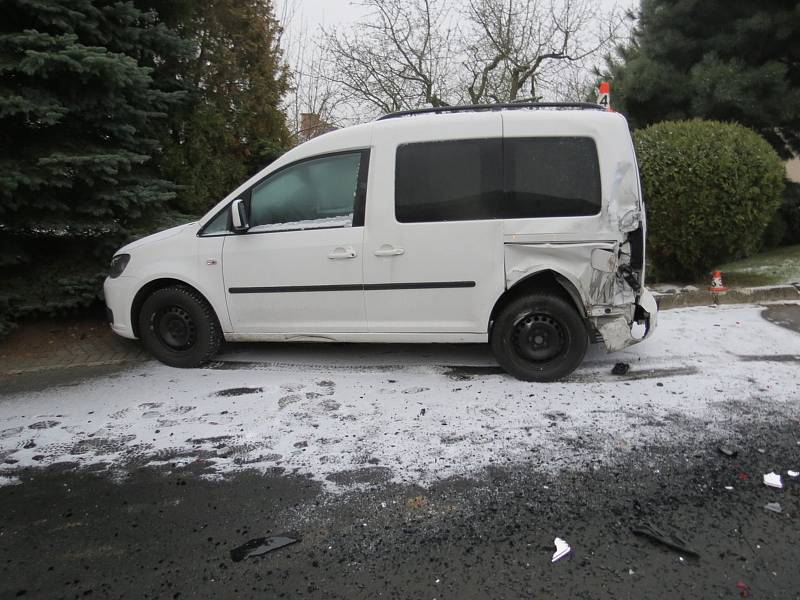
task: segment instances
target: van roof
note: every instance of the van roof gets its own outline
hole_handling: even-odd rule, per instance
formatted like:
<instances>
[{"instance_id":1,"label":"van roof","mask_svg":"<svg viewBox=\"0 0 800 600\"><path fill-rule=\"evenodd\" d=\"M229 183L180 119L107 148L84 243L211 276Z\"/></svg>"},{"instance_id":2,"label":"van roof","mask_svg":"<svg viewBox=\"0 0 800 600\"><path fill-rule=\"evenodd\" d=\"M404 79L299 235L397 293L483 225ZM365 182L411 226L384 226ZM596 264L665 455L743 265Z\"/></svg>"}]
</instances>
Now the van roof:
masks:
<instances>
[{"instance_id":1,"label":"van roof","mask_svg":"<svg viewBox=\"0 0 800 600\"><path fill-rule=\"evenodd\" d=\"M376 128L388 128L424 126L423 121L431 119L465 118L469 115L474 115L475 119L489 118L491 114L509 111L533 114L537 112L539 117L546 117L546 113L558 112L563 116L567 113L581 113L587 120L604 119L610 116L619 117L619 113L609 112L599 105L588 103L542 103L520 102L518 103L483 105L465 105L417 109L387 114L373 121L334 130L307 141L297 146L272 163L271 167L279 167L289 162L315 154L319 154L369 146L372 135Z\"/></svg>"},{"instance_id":2,"label":"van roof","mask_svg":"<svg viewBox=\"0 0 800 600\"><path fill-rule=\"evenodd\" d=\"M514 102L510 103L447 106L439 107L431 107L394 112L379 117L376 121L380 121L410 116L429 114L441 114L506 110L531 110L540 109L563 110L606 110L602 105L583 102Z\"/></svg>"}]
</instances>

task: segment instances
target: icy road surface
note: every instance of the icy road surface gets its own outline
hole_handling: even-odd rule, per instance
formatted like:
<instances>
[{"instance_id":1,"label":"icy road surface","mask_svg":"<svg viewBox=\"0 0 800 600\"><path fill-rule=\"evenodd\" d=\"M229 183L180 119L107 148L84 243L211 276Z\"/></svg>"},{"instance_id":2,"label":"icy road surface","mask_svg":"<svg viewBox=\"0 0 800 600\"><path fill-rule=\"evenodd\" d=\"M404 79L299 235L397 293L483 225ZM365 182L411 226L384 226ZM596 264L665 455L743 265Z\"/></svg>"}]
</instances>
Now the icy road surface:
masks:
<instances>
[{"instance_id":1,"label":"icy road surface","mask_svg":"<svg viewBox=\"0 0 800 600\"><path fill-rule=\"evenodd\" d=\"M67 462L120 472L133 466L159 465L178 470L199 460L209 478L244 469L304 474L326 482L331 491L383 480L424 485L455 475L478 476L488 465L526 463L549 472L614 462L635 448L691 444L709 435L727 434L743 422L800 422L800 335L761 319L759 306L678 309L661 313L659 328L650 340L617 354L605 355L599 346L592 346L583 367L566 381L550 384L527 384L500 373L486 346L467 346L301 345L230 346L219 362L200 370L176 370L152 361L112 375L67 386L0 397L0 484L14 484L12 473L22 467ZM612 376L611 369L617 361L631 363L627 376Z\"/></svg>"}]
</instances>

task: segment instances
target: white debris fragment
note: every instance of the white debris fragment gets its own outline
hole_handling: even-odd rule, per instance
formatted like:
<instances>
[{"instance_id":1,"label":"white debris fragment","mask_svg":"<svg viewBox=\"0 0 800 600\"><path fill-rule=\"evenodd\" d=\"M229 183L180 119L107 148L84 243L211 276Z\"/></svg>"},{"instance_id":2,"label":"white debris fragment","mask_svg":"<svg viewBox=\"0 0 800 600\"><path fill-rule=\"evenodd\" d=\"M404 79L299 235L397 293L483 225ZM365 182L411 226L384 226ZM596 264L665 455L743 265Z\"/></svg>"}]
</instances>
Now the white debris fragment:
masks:
<instances>
[{"instance_id":1,"label":"white debris fragment","mask_svg":"<svg viewBox=\"0 0 800 600\"><path fill-rule=\"evenodd\" d=\"M733 486L725 486L725 490L732 491L734 489Z\"/></svg>"},{"instance_id":2,"label":"white debris fragment","mask_svg":"<svg viewBox=\"0 0 800 600\"><path fill-rule=\"evenodd\" d=\"M788 470L787 472L788 476L792 478L797 478L799 475L800 477L800 472L792 470Z\"/></svg>"},{"instance_id":3,"label":"white debris fragment","mask_svg":"<svg viewBox=\"0 0 800 600\"><path fill-rule=\"evenodd\" d=\"M770 487L781 489L783 488L783 484L780 475L773 472L763 475L763 480L764 484Z\"/></svg>"},{"instance_id":4,"label":"white debris fragment","mask_svg":"<svg viewBox=\"0 0 800 600\"><path fill-rule=\"evenodd\" d=\"M556 551L553 555L551 562L556 562L571 551L571 548L568 543L564 540L560 538L554 538L554 544L556 548Z\"/></svg>"},{"instance_id":5,"label":"white debris fragment","mask_svg":"<svg viewBox=\"0 0 800 600\"><path fill-rule=\"evenodd\" d=\"M771 502L773 503L768 503L764 506L765 510L780 514L782 513L782 508L780 504L779 503Z\"/></svg>"}]
</instances>

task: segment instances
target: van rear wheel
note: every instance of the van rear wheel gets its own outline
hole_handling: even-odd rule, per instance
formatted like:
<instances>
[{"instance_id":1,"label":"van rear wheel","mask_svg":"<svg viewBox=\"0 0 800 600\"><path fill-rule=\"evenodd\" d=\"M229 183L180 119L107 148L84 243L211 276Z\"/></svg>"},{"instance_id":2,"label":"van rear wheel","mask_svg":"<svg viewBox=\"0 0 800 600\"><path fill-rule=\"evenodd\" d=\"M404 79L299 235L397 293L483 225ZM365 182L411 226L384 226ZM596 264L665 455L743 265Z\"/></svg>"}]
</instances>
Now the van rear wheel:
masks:
<instances>
[{"instance_id":1,"label":"van rear wheel","mask_svg":"<svg viewBox=\"0 0 800 600\"><path fill-rule=\"evenodd\" d=\"M490 343L495 357L505 371L521 380L541 382L553 381L569 375L580 365L588 347L588 333L584 321L576 309L566 299L554 294L541 293L516 299L501 310L495 321L491 334Z\"/></svg>"},{"instance_id":2,"label":"van rear wheel","mask_svg":"<svg viewBox=\"0 0 800 600\"><path fill-rule=\"evenodd\" d=\"M221 329L212 308L200 294L192 289L180 286L173 286L156 290L145 301L138 317L140 338L145 348L159 360L170 366L182 368L197 367L209 361L218 351L222 343Z\"/></svg>"}]
</instances>

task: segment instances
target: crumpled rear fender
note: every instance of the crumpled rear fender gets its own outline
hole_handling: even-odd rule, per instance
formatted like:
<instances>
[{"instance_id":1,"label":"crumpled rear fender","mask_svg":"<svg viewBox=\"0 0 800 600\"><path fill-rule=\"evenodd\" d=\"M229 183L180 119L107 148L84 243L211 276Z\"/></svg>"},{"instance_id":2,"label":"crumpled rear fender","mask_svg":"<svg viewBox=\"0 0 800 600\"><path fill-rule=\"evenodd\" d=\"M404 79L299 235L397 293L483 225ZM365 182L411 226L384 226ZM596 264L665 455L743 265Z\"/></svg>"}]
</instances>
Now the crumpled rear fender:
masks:
<instances>
[{"instance_id":1,"label":"crumpled rear fender","mask_svg":"<svg viewBox=\"0 0 800 600\"><path fill-rule=\"evenodd\" d=\"M634 321L640 323L645 326L645 334L641 337L634 337L632 330L632 323L623 315L596 318L595 322L598 330L602 336L605 347L608 352L619 351L629 346L642 341L650 336L656 328L658 315L657 303L649 290L642 288L637 300L634 311Z\"/></svg>"}]
</instances>

